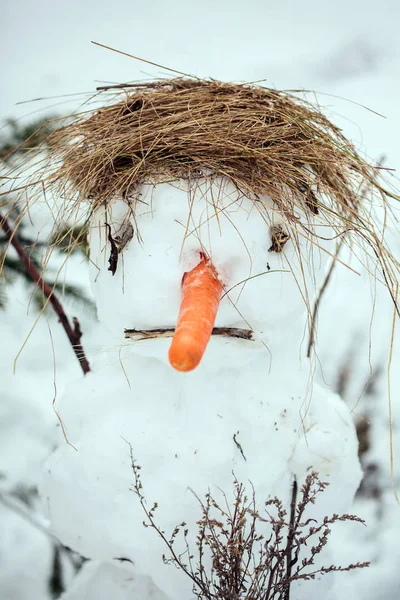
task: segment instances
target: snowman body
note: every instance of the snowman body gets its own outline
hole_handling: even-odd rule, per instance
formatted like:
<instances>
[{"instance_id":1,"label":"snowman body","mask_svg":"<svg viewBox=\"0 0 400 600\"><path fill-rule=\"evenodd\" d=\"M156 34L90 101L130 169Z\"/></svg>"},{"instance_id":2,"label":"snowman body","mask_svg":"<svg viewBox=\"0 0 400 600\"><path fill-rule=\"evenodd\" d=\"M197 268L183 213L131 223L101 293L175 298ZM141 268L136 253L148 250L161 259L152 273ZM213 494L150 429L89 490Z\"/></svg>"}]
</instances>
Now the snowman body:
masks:
<instances>
[{"instance_id":1,"label":"snowman body","mask_svg":"<svg viewBox=\"0 0 400 600\"><path fill-rule=\"evenodd\" d=\"M309 515L316 518L347 511L360 479L356 437L352 420L339 397L313 383L312 368L305 357L307 322L305 306L310 304L324 272L325 249L312 244L293 231L287 231L288 240L278 253L274 248L274 233L286 225L268 199L250 200L226 180L210 181L206 177L190 187L186 181L140 187L132 203L117 198L105 209L99 208L91 219L91 276L99 317L106 331L104 352L87 377L70 388L58 407L72 447L62 443L49 460L42 486L55 532L62 542L87 557L103 561L126 557L172 599L190 599L193 583L179 570L162 562L169 550L155 528L142 526L147 517L139 498L132 460L140 469L143 496L148 509L157 503L154 520L168 539L177 525L185 521L190 549L195 553L201 504L208 492L233 502L233 479L254 490L257 508L262 515L264 502L275 495L288 503L294 475L301 484L311 469L331 484ZM124 330L159 330L174 327L179 309L181 277L198 263L200 251L211 260L225 288L215 326L252 331L251 339L213 335L200 366L188 374L174 371L167 360L170 339L161 336L154 339L124 339ZM293 599L307 597L308 590L326 595L327 583L311 581L293 591ZM130 229L133 233L114 256L114 275L108 270L114 237L123 236ZM186 541L178 535L173 544L178 555L186 551Z\"/></svg>"}]
</instances>

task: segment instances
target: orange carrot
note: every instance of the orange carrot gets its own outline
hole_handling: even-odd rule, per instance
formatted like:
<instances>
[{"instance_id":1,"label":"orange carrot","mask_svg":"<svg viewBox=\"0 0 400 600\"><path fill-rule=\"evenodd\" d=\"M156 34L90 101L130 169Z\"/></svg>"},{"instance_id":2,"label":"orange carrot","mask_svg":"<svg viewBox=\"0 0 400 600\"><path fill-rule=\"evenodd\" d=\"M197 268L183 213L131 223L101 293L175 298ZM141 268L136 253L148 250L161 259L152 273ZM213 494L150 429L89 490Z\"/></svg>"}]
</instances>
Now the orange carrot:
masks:
<instances>
[{"instance_id":1,"label":"orange carrot","mask_svg":"<svg viewBox=\"0 0 400 600\"><path fill-rule=\"evenodd\" d=\"M190 371L197 367L201 360L211 336L222 292L222 285L218 279L216 271L212 264L205 257L201 252L201 261L194 269L185 273L182 282L182 297L177 326L169 352L169 362L176 370L185 372Z\"/></svg>"}]
</instances>

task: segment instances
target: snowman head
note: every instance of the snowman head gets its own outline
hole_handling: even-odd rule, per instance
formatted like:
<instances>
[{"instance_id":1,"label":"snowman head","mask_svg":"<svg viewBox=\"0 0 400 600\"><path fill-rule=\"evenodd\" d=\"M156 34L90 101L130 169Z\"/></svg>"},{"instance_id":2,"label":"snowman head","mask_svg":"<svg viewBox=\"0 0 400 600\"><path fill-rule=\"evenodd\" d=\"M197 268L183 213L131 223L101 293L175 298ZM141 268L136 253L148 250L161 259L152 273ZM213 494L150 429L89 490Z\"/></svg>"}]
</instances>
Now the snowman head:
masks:
<instances>
[{"instance_id":1,"label":"snowman head","mask_svg":"<svg viewBox=\"0 0 400 600\"><path fill-rule=\"evenodd\" d=\"M84 200L91 203L91 260L95 267L93 282L100 318L118 336L127 328L143 331L173 329L177 323L184 276L203 262L220 284L220 301L214 327L249 331L272 351L282 343L282 330L290 331L294 347L298 347L312 302L328 254L330 240L357 234L365 243L366 251L390 268L391 254L383 248L369 204L363 201L367 191L383 190L375 184L376 173L358 154L337 128L314 107L285 93L252 86L180 79L143 85L124 95L124 99L77 121L57 133L53 153L62 163L52 180L60 182L64 196L74 192L78 205ZM380 195L384 208L387 199Z\"/></svg>"},{"instance_id":2,"label":"snowman head","mask_svg":"<svg viewBox=\"0 0 400 600\"><path fill-rule=\"evenodd\" d=\"M175 331L182 298L182 286L185 279L202 261L209 265L220 285L215 323L215 337L222 336L215 344L257 348L264 344L271 350L283 344L283 331L291 330L291 342L296 349L305 327L307 313L305 306L310 306L318 283L323 275L329 243L310 244L305 235L301 236L295 228L291 229L267 197L260 197L256 202L240 193L230 180L222 179L216 180L203 177L191 189L186 181L140 186L134 209L121 199L115 199L106 209L100 208L93 216L90 229L92 276L93 288L101 321L114 333L121 336L125 329L144 332L132 337L141 341L155 329L162 337ZM110 272L111 248L110 237L117 240L127 231L130 237L117 255L114 275ZM136 350L140 352L149 344L135 343Z\"/></svg>"}]
</instances>

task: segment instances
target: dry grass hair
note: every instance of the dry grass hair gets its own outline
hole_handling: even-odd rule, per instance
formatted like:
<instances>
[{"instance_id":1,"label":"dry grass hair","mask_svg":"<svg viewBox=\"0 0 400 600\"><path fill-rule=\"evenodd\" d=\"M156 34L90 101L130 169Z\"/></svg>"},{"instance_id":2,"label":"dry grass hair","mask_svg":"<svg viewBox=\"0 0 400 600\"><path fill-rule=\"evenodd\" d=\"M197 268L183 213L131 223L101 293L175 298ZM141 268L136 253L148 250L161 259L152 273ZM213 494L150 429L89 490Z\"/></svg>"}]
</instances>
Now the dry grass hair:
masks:
<instances>
[{"instance_id":1,"label":"dry grass hair","mask_svg":"<svg viewBox=\"0 0 400 600\"><path fill-rule=\"evenodd\" d=\"M291 215L296 204L306 207L315 213L324 206L316 195L328 195L335 211L351 219L358 215L359 203L354 184L368 183L379 189L376 179L376 170L365 163L338 129L316 108L285 93L270 89L217 82L176 79L170 81L147 84L125 94L124 100L98 110L92 115L75 121L54 133L50 140L52 157L61 160L62 166L56 172L56 179L69 183L82 199L89 199L95 204L106 202L116 195L127 197L143 182L156 183L180 179L195 179L208 170L214 175L226 177L249 196L268 195L284 215Z\"/></svg>"},{"instance_id":2,"label":"dry grass hair","mask_svg":"<svg viewBox=\"0 0 400 600\"><path fill-rule=\"evenodd\" d=\"M318 235L314 226L315 222L333 227L337 237L360 244L378 267L374 274L388 287L394 301L399 265L385 244L380 222L393 212L390 202L400 198L382 184L380 168L367 163L340 131L315 105L288 93L249 84L236 84L185 78L178 78L128 86L113 92L112 102L101 108L78 115L52 133L46 141L46 157L41 184L47 192L51 191L68 202L70 215L84 203L88 203L89 213L99 206L107 207L116 196L124 198L134 209L139 184L185 180L191 186L204 177L211 179L226 178L261 208L267 195L289 230L318 244ZM370 270L376 269L365 258Z\"/></svg>"}]
</instances>

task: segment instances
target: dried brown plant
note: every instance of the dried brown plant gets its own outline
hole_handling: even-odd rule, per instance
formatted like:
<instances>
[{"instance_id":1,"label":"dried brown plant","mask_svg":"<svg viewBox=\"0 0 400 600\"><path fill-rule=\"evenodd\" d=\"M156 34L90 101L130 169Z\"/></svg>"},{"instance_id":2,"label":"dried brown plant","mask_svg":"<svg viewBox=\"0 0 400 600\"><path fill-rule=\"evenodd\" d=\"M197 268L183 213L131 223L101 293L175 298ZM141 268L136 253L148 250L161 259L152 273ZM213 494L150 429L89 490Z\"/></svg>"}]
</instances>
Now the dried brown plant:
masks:
<instances>
[{"instance_id":1,"label":"dried brown plant","mask_svg":"<svg viewBox=\"0 0 400 600\"><path fill-rule=\"evenodd\" d=\"M192 581L194 595L200 600L290 600L291 583L303 580L311 580L328 573L351 570L370 566L368 562L358 562L345 566L320 566L315 564L316 558L327 544L332 525L340 521L355 521L364 524L363 520L351 514L326 516L320 523L306 516L307 507L316 502L319 495L324 492L328 484L320 481L315 471L307 476L298 496L297 482L294 481L289 512L285 509L282 501L275 497L265 502L262 515L256 508L256 497L254 488L249 499L246 494L245 487L234 478L234 501L230 504L224 494L222 504L215 499L211 493L207 493L204 500L198 498L201 515L197 524L196 549L189 545L189 530L185 522L178 524L169 536L157 525L156 514L158 503L149 508L145 497L140 473L141 467L136 463L131 447L131 462L135 480L133 490L136 494L146 517L143 526L152 528L165 542L166 552L162 557L164 563L180 568ZM175 543L179 537L183 539L186 549L185 553L178 553Z\"/></svg>"},{"instance_id":2,"label":"dried brown plant","mask_svg":"<svg viewBox=\"0 0 400 600\"><path fill-rule=\"evenodd\" d=\"M74 193L78 191L81 200L90 200L94 205L109 201L117 194L127 198L140 183L196 178L206 170L231 180L245 193L252 196L267 194L285 215L292 216L294 204L305 206L314 214L331 209L350 220L359 214L359 201L355 188L367 181L377 189L382 189L376 181L376 170L362 159L351 144L318 108L287 93L261 87L202 80L174 79L138 85L125 91L122 100L76 119L50 136L52 158L61 162L54 176L63 186L70 185Z\"/></svg>"},{"instance_id":3,"label":"dried brown plant","mask_svg":"<svg viewBox=\"0 0 400 600\"><path fill-rule=\"evenodd\" d=\"M237 84L186 78L178 78L118 87L104 107L72 116L45 140L45 158L39 161L25 187L16 179L17 189L23 196L29 193L28 206L36 193L59 198L59 219L75 218L86 205L89 215L97 206L107 207L116 196L126 199L134 212L140 184L182 180L194 187L202 177L215 182L223 178L232 182L240 192L253 200L260 211L265 207L265 198L272 200L272 210L278 212L294 242L298 244L300 235L318 245L322 235L315 227L315 223L333 228L335 237L361 245L367 256L362 261L376 277L385 283L395 303L399 265L386 245L383 232L385 223L393 216L391 203L400 199L381 177L382 166L369 164L318 107L293 94L250 84Z\"/></svg>"}]
</instances>

